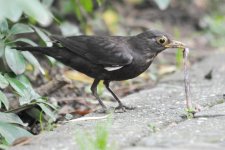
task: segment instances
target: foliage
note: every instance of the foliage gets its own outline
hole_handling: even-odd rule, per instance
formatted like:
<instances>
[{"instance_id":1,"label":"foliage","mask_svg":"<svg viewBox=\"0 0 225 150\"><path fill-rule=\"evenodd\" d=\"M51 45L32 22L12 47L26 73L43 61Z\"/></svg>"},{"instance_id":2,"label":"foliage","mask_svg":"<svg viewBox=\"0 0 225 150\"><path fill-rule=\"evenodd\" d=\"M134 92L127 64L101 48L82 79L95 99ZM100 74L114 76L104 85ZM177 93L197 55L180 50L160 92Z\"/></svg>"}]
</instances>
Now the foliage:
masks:
<instances>
[{"instance_id":1,"label":"foliage","mask_svg":"<svg viewBox=\"0 0 225 150\"><path fill-rule=\"evenodd\" d=\"M55 116L53 112L52 113L52 108L55 109L55 107L48 103L45 98L36 93L31 84L27 78L24 74L26 70L26 66L30 63L33 67L33 71L44 73L44 70L39 63L32 53L28 52L23 52L17 51L14 47L19 43L25 43L32 46L38 46L35 42L30 39L24 38L20 38L22 34L36 33L45 42L47 46L51 46L50 40L46 34L43 30L33 25L28 24L29 20L34 20L43 25L49 25L52 20L52 16L48 9L42 4L37 0L7 0L9 1L0 0L0 112L0 134L1 139L0 144L5 141L5 144L11 144L16 138L33 135L21 127L27 126L20 118L17 114L20 112L29 110L29 112L37 107L39 107L36 112L37 115L33 114L28 114L34 117L34 119L38 120L37 116L43 111L52 119L49 120L55 121ZM19 108L10 108L10 100L7 95L6 91L13 93L15 98L19 100ZM15 23L21 18L23 13L26 14L28 22L22 23ZM48 0L43 1L47 4Z\"/></svg>"},{"instance_id":2,"label":"foliage","mask_svg":"<svg viewBox=\"0 0 225 150\"><path fill-rule=\"evenodd\" d=\"M78 132L76 136L76 141L79 146L80 149L83 150L90 150L88 149L95 150L110 150L115 149L115 145L109 144L109 140L108 142L109 136L109 129L112 123L111 122L111 117L109 117L106 121L97 123L97 125L95 127L95 133L94 137L92 134L85 132L87 133L84 133Z\"/></svg>"},{"instance_id":3,"label":"foliage","mask_svg":"<svg viewBox=\"0 0 225 150\"><path fill-rule=\"evenodd\" d=\"M11 87L16 94L19 100L20 106L19 108L14 109L10 109L9 106L9 101L6 96L1 90L0 95L0 99L3 105L1 105L1 109L5 111L1 113L0 114L0 134L4 137L7 142L7 143L11 144L16 138L25 136L30 135L27 131L21 128L16 125L17 124L24 126L25 125L16 114L17 113L27 109L35 106L39 106L43 112L44 111L52 120L55 120L55 116L49 108L50 107L54 109L56 108L50 104L44 99L34 91L34 90L27 79L24 75L21 75L17 76L5 73L6 74L0 76L4 77L4 80L9 83L8 86L12 86ZM40 110L39 112L36 113L40 113Z\"/></svg>"},{"instance_id":4,"label":"foliage","mask_svg":"<svg viewBox=\"0 0 225 150\"><path fill-rule=\"evenodd\" d=\"M186 108L185 110L186 114L186 118L189 119L193 119L196 112L197 111L192 108Z\"/></svg>"},{"instance_id":5,"label":"foliage","mask_svg":"<svg viewBox=\"0 0 225 150\"><path fill-rule=\"evenodd\" d=\"M179 48L178 48L176 52L176 67L179 68L182 66L183 56L183 51L182 53L183 49ZM180 37L180 31L176 28L174 28L174 34L176 39L179 39Z\"/></svg>"},{"instance_id":6,"label":"foliage","mask_svg":"<svg viewBox=\"0 0 225 150\"><path fill-rule=\"evenodd\" d=\"M60 10L54 13L56 14L56 15L61 22L61 29L64 36L65 30L71 30L72 32L72 33L67 34L69 33L67 31L65 35L67 36L71 35L73 33L73 35L76 34L74 35L80 34L79 30L76 29L79 27L82 31L86 32L90 27L88 23L92 22L94 20L95 16L95 11L96 5L100 6L105 1L103 0L68 0L66 1L59 1L59 8L56 8ZM77 28L73 23L73 25L72 25L64 20L65 16L70 15L72 14L75 16L74 18L79 25ZM95 3L96 2L98 3ZM65 28L66 27L68 28Z\"/></svg>"},{"instance_id":7,"label":"foliage","mask_svg":"<svg viewBox=\"0 0 225 150\"><path fill-rule=\"evenodd\" d=\"M0 0L0 20L7 18L8 19L14 22L18 22L24 12L28 17L29 17L35 20L41 24L42 25L46 26L50 24L52 20L52 16L49 10L42 4L41 4L39 0L10 0L4 1L6 0ZM45 4L47 4L51 3L52 0L44 0Z\"/></svg>"},{"instance_id":8,"label":"foliage","mask_svg":"<svg viewBox=\"0 0 225 150\"><path fill-rule=\"evenodd\" d=\"M160 129L155 126L155 125L151 123L149 124L148 125L149 129L151 133L155 133L160 130Z\"/></svg>"},{"instance_id":9,"label":"foliage","mask_svg":"<svg viewBox=\"0 0 225 150\"><path fill-rule=\"evenodd\" d=\"M53 16L49 10L55 0L7 0L9 1L0 0L0 112L1 110L0 118L2 118L0 122L0 134L2 137L0 144L6 142L6 144L11 144L17 137L28 136L32 135L21 127L26 126L17 114L23 111L40 122L43 128L43 121L46 117L42 115L42 111L52 119L49 119L55 121L55 115L51 110L56 108L48 103L45 98L36 93L28 79L24 74L26 71L27 65L31 65L35 73L40 73L45 74L45 72L33 54L27 51L20 52L14 48L20 43L22 43L33 46L38 46L38 44L30 39L22 37L20 36L34 33L39 36L42 41L42 43L49 47L53 45L50 39L47 35L48 33L39 27L37 27L37 23L42 26L48 26L52 22L53 18L57 21ZM60 1L60 2L69 5L62 5L70 8L66 10L75 13L79 21L84 24L86 15L91 15L94 9L94 4L92 0L71 0L69 1ZM19 108L11 108L10 104L10 100L7 95L6 91L13 93L16 98L19 102ZM71 34L71 29L69 32L64 29L68 27L73 28L75 27L68 23L62 23L61 27L65 34ZM49 128L52 128L51 121L48 121ZM101 5L102 0L97 0L98 5ZM18 122L9 122L13 120L14 118ZM79 32L79 30L74 30L74 32ZM51 57L50 60L54 61Z\"/></svg>"},{"instance_id":10,"label":"foliage","mask_svg":"<svg viewBox=\"0 0 225 150\"><path fill-rule=\"evenodd\" d=\"M225 16L221 14L217 14L217 13L209 16L205 16L203 19L203 20L208 27L205 30L206 35L209 39L211 45L215 47L217 47L224 46L225 44L224 45L225 37L224 38L225 30L225 25L224 27L225 21Z\"/></svg>"},{"instance_id":11,"label":"foliage","mask_svg":"<svg viewBox=\"0 0 225 150\"><path fill-rule=\"evenodd\" d=\"M181 68L183 59L183 49L179 48L178 47L176 54L176 64L177 68Z\"/></svg>"},{"instance_id":12,"label":"foliage","mask_svg":"<svg viewBox=\"0 0 225 150\"><path fill-rule=\"evenodd\" d=\"M65 14L73 12L76 16L79 21L84 21L84 15L86 15L86 13L92 13L93 11L93 1L91 0L71 0L67 1L62 1L61 4L62 2L61 6L65 7L63 9L63 13Z\"/></svg>"},{"instance_id":13,"label":"foliage","mask_svg":"<svg viewBox=\"0 0 225 150\"><path fill-rule=\"evenodd\" d=\"M170 4L171 0L154 0L154 1L160 9L161 10L166 10L164 9L168 8L169 4Z\"/></svg>"}]
</instances>

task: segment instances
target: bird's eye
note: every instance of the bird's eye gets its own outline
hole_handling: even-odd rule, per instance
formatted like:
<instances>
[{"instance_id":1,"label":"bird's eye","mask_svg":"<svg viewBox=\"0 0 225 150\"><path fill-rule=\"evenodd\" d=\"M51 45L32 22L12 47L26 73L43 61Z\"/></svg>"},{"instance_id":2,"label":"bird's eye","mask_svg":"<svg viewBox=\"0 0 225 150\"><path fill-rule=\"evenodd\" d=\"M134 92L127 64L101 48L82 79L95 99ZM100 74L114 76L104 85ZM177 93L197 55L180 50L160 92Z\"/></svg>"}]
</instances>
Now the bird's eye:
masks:
<instances>
[{"instance_id":1,"label":"bird's eye","mask_svg":"<svg viewBox=\"0 0 225 150\"><path fill-rule=\"evenodd\" d=\"M162 44L166 41L164 40L166 39L162 38L158 40L160 41L159 42Z\"/></svg>"},{"instance_id":2,"label":"bird's eye","mask_svg":"<svg viewBox=\"0 0 225 150\"><path fill-rule=\"evenodd\" d=\"M160 37L158 37L157 40L158 43L162 45L165 45L168 41L168 39L164 36Z\"/></svg>"}]
</instances>

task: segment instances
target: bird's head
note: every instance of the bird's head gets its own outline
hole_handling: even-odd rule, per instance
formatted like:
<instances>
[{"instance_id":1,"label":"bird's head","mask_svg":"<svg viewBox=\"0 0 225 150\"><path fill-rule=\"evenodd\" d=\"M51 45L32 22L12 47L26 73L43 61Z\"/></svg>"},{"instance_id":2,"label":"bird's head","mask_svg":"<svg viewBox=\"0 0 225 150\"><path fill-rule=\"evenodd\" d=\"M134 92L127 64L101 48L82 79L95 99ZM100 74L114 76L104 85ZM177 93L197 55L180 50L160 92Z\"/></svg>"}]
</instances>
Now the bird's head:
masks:
<instances>
[{"instance_id":1,"label":"bird's head","mask_svg":"<svg viewBox=\"0 0 225 150\"><path fill-rule=\"evenodd\" d=\"M136 37L140 38L143 42L147 49L151 49L150 50L158 53L168 48L185 48L185 45L182 43L178 41L172 40L171 36L168 35L168 34L161 32L157 30L149 30L147 31L137 35Z\"/></svg>"}]
</instances>

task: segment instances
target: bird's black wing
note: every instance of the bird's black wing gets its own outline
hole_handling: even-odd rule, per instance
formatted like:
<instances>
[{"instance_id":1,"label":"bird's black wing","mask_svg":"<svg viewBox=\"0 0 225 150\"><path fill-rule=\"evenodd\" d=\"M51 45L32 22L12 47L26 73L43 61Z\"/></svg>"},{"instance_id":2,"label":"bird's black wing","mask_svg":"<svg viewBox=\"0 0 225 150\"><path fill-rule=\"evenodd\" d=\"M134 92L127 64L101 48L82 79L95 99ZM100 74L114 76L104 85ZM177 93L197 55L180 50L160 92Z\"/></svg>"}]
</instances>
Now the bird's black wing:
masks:
<instances>
[{"instance_id":1,"label":"bird's black wing","mask_svg":"<svg viewBox=\"0 0 225 150\"><path fill-rule=\"evenodd\" d=\"M54 36L52 37L61 43L63 47L65 47L74 53L75 53L96 64L99 64L105 66L103 67L122 66L127 65L131 63L133 59L129 47L126 42L126 38L124 37L114 37L86 36L80 36L66 37L66 38L58 36Z\"/></svg>"}]
</instances>

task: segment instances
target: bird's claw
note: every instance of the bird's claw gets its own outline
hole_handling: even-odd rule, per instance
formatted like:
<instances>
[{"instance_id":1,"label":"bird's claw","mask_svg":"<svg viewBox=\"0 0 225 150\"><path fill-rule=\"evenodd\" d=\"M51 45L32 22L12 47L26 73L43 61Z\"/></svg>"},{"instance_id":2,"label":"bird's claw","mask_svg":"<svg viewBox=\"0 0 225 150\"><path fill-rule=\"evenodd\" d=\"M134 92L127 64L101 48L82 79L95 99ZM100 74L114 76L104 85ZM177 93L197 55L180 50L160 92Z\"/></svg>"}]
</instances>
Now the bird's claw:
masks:
<instances>
[{"instance_id":1,"label":"bird's claw","mask_svg":"<svg viewBox=\"0 0 225 150\"><path fill-rule=\"evenodd\" d=\"M120 106L115 107L117 108L112 108L112 107L108 109L106 107L102 107L102 108L95 111L97 113L104 113L108 114L113 112L114 111L116 113L122 113L127 111L128 110L132 110L136 108L132 106L118 105Z\"/></svg>"},{"instance_id":2,"label":"bird's claw","mask_svg":"<svg viewBox=\"0 0 225 150\"><path fill-rule=\"evenodd\" d=\"M122 113L128 111L126 110L131 110L135 109L135 107L122 105L119 105L119 106L115 108L115 112L118 113Z\"/></svg>"}]
</instances>

